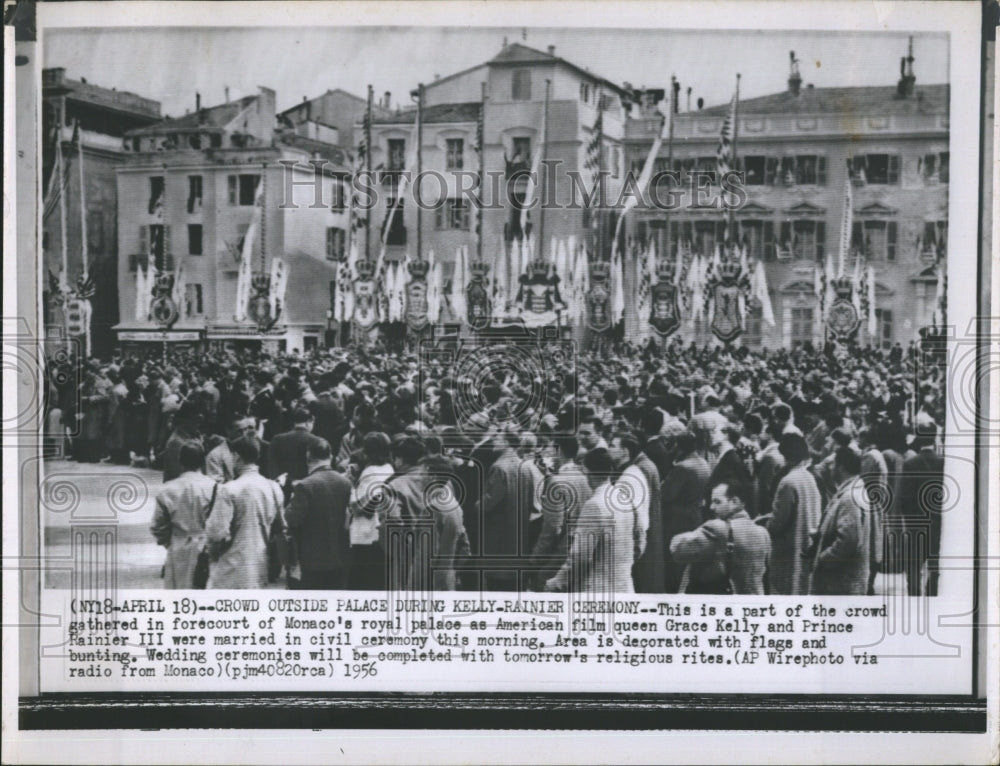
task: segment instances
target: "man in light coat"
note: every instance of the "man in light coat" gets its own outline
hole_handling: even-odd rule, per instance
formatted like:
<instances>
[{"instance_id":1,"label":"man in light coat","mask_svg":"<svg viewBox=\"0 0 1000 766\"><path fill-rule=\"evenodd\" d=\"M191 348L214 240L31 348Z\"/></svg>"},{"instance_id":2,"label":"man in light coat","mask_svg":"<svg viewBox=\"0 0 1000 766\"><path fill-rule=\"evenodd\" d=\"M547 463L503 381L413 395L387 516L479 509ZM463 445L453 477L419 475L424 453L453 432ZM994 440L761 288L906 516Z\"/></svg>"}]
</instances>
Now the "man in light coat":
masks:
<instances>
[{"instance_id":1,"label":"man in light coat","mask_svg":"<svg viewBox=\"0 0 1000 766\"><path fill-rule=\"evenodd\" d=\"M277 483L263 477L259 471L260 448L255 438L241 437L231 445L235 458L236 479L222 486L219 491L215 509L209 519L206 532L210 543L216 546L229 544L228 548L210 565L208 589L230 589L263 588L267 585L269 571L267 549L273 526L276 533L284 530L282 490Z\"/></svg>"},{"instance_id":2,"label":"man in light coat","mask_svg":"<svg viewBox=\"0 0 1000 766\"><path fill-rule=\"evenodd\" d=\"M152 527L152 532L158 544L167 548L167 557L164 569L164 587L168 589L189 589L193 587L193 578L198 556L205 543L206 515L209 511L216 482L202 473L204 454L198 443L191 442L181 446L179 458L182 472L179 477L166 483L157 497Z\"/></svg>"},{"instance_id":3,"label":"man in light coat","mask_svg":"<svg viewBox=\"0 0 1000 766\"><path fill-rule=\"evenodd\" d=\"M782 435L779 446L783 461L792 468L779 481L775 494L771 514L766 517L766 527L771 537L772 547L769 575L770 593L778 595L807 595L809 591L810 566L808 561L803 558L803 553L809 546L811 532L817 528L822 512L822 498L813 475L808 470L811 463L809 447L805 439L797 434L789 433Z\"/></svg>"},{"instance_id":4,"label":"man in light coat","mask_svg":"<svg viewBox=\"0 0 1000 766\"><path fill-rule=\"evenodd\" d=\"M885 458L875 443L875 435L871 429L863 429L859 435L859 441L862 448L861 461L861 476L864 482L870 507L869 573L867 591L867 595L875 595L874 582L883 562L884 541L884 517L889 499L888 468Z\"/></svg>"},{"instance_id":5,"label":"man in light coat","mask_svg":"<svg viewBox=\"0 0 1000 766\"><path fill-rule=\"evenodd\" d=\"M615 466L608 449L596 448L586 454L582 462L593 494L583 506L575 524L570 527L571 542L567 559L555 576L546 582L545 591L570 591L596 599L618 593L634 593L631 573L634 549L633 531L635 523L634 514L616 506L612 501L614 491L610 480L615 472Z\"/></svg>"},{"instance_id":6,"label":"man in light coat","mask_svg":"<svg viewBox=\"0 0 1000 766\"><path fill-rule=\"evenodd\" d=\"M817 534L810 593L817 595L866 595L868 586L869 562L870 514L866 490L860 475L860 456L851 446L841 446L834 454L833 474L836 490L822 517Z\"/></svg>"}]
</instances>

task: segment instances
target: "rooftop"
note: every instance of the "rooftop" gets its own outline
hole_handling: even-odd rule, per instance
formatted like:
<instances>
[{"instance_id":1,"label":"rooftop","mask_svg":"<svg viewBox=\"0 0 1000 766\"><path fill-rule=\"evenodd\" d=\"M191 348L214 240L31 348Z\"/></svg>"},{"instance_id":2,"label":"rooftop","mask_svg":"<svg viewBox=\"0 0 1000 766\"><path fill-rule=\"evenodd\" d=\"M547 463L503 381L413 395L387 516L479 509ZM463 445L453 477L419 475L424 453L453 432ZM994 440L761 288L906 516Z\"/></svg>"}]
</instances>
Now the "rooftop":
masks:
<instances>
[{"instance_id":1,"label":"rooftop","mask_svg":"<svg viewBox=\"0 0 1000 766\"><path fill-rule=\"evenodd\" d=\"M924 114L948 114L950 89L948 84L917 85L913 97L897 98L897 86L827 87L823 88L803 87L797 96L788 91L738 101L739 116L777 114L810 114L833 113L893 115ZM694 112L685 112L679 116L726 116L731 106L727 103Z\"/></svg>"},{"instance_id":2,"label":"rooftop","mask_svg":"<svg viewBox=\"0 0 1000 766\"><path fill-rule=\"evenodd\" d=\"M425 107L422 112L422 122L426 124L447 123L476 122L479 118L480 103L476 102L466 103L442 104ZM416 108L410 108L387 116L373 118L373 124L412 124L416 120Z\"/></svg>"},{"instance_id":3,"label":"rooftop","mask_svg":"<svg viewBox=\"0 0 1000 766\"><path fill-rule=\"evenodd\" d=\"M201 109L178 118L168 119L149 126L129 131L126 135L130 137L148 135L156 135L164 133L200 130L222 129L231 122L241 112L257 99L258 95L252 95L216 106Z\"/></svg>"},{"instance_id":4,"label":"rooftop","mask_svg":"<svg viewBox=\"0 0 1000 766\"><path fill-rule=\"evenodd\" d=\"M44 69L42 75L43 92L47 95L65 94L68 98L115 110L124 111L134 115L157 119L161 117L161 102L126 91L121 91L91 84L83 80L76 80L65 77L65 68L56 68Z\"/></svg>"},{"instance_id":5,"label":"rooftop","mask_svg":"<svg viewBox=\"0 0 1000 766\"><path fill-rule=\"evenodd\" d=\"M506 46L493 58L487 62L490 66L547 64L558 63L570 68L578 74L592 80L601 82L622 96L627 95L627 91L619 85L610 81L552 53L541 51L519 43L513 43Z\"/></svg>"}]
</instances>

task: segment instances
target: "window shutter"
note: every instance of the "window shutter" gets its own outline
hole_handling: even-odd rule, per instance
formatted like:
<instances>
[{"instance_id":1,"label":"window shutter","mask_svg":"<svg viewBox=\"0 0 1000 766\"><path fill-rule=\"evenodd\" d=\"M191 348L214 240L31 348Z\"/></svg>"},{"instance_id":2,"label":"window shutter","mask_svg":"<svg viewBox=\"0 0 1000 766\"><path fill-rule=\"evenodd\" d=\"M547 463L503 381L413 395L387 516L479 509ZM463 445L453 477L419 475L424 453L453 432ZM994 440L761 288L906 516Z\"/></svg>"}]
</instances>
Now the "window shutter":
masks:
<instances>
[{"instance_id":1,"label":"window shutter","mask_svg":"<svg viewBox=\"0 0 1000 766\"><path fill-rule=\"evenodd\" d=\"M437 229L441 230L445 228L444 213L444 206L442 205L435 208L435 224Z\"/></svg>"},{"instance_id":2,"label":"window shutter","mask_svg":"<svg viewBox=\"0 0 1000 766\"><path fill-rule=\"evenodd\" d=\"M767 157L765 164L765 185L774 185L779 165L779 159L776 157Z\"/></svg>"},{"instance_id":3,"label":"window shutter","mask_svg":"<svg viewBox=\"0 0 1000 766\"><path fill-rule=\"evenodd\" d=\"M887 260L895 260L897 235L897 223L894 221L889 221L887 228Z\"/></svg>"},{"instance_id":4,"label":"window shutter","mask_svg":"<svg viewBox=\"0 0 1000 766\"><path fill-rule=\"evenodd\" d=\"M827 181L826 176L826 156L819 156L817 159L817 176L816 183L819 185L826 185Z\"/></svg>"},{"instance_id":5,"label":"window shutter","mask_svg":"<svg viewBox=\"0 0 1000 766\"><path fill-rule=\"evenodd\" d=\"M825 254L825 241L826 237L824 220L816 223L815 233L816 231L816 255L817 259L823 259Z\"/></svg>"},{"instance_id":6,"label":"window shutter","mask_svg":"<svg viewBox=\"0 0 1000 766\"><path fill-rule=\"evenodd\" d=\"M470 230L470 211L468 206L463 206L461 210L462 228L464 230Z\"/></svg>"},{"instance_id":7,"label":"window shutter","mask_svg":"<svg viewBox=\"0 0 1000 766\"><path fill-rule=\"evenodd\" d=\"M851 246L854 248L863 249L864 245L864 241L863 226L862 222L853 222L852 229Z\"/></svg>"},{"instance_id":8,"label":"window shutter","mask_svg":"<svg viewBox=\"0 0 1000 766\"><path fill-rule=\"evenodd\" d=\"M333 235L334 229L328 227L326 231L326 256L327 260L334 260Z\"/></svg>"},{"instance_id":9,"label":"window shutter","mask_svg":"<svg viewBox=\"0 0 1000 766\"><path fill-rule=\"evenodd\" d=\"M147 225L139 225L139 241L138 250L140 255L148 256L149 252L149 229Z\"/></svg>"},{"instance_id":10,"label":"window shutter","mask_svg":"<svg viewBox=\"0 0 1000 766\"><path fill-rule=\"evenodd\" d=\"M173 264L171 244L171 225L163 225L163 258L164 268L168 270L172 270Z\"/></svg>"},{"instance_id":11,"label":"window shutter","mask_svg":"<svg viewBox=\"0 0 1000 766\"><path fill-rule=\"evenodd\" d=\"M763 244L764 258L767 260L773 260L775 256L774 224L773 221L765 221L763 224Z\"/></svg>"},{"instance_id":12,"label":"window shutter","mask_svg":"<svg viewBox=\"0 0 1000 766\"><path fill-rule=\"evenodd\" d=\"M900 177L900 166L901 164L899 155L889 155L888 160L888 171L887 184L898 184Z\"/></svg>"},{"instance_id":13,"label":"window shutter","mask_svg":"<svg viewBox=\"0 0 1000 766\"><path fill-rule=\"evenodd\" d=\"M238 202L238 176L234 175L228 175L228 200L230 205L236 205Z\"/></svg>"}]
</instances>

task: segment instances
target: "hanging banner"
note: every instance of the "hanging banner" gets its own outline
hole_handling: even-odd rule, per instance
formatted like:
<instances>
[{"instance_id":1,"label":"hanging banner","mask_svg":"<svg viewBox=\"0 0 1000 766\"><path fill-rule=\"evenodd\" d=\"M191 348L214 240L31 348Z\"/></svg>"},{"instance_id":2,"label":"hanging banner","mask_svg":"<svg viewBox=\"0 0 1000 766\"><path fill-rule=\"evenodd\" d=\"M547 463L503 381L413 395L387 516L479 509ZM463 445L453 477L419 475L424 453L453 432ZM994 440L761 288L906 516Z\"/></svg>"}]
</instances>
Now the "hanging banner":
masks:
<instances>
[{"instance_id":1,"label":"hanging banner","mask_svg":"<svg viewBox=\"0 0 1000 766\"><path fill-rule=\"evenodd\" d=\"M427 275L429 271L429 263L423 260L410 262L406 265L412 278L406 287L406 305L404 320L411 331L417 333L422 332L429 323Z\"/></svg>"},{"instance_id":2,"label":"hanging banner","mask_svg":"<svg viewBox=\"0 0 1000 766\"><path fill-rule=\"evenodd\" d=\"M550 325L558 322L558 315L565 307L562 302L558 290L559 277L551 266L540 260L535 260L528 268L527 272L519 277L520 288L519 292L520 316L526 327L533 328Z\"/></svg>"},{"instance_id":3,"label":"hanging banner","mask_svg":"<svg viewBox=\"0 0 1000 766\"><path fill-rule=\"evenodd\" d=\"M172 274L162 273L156 276L152 291L154 297L150 305L150 313L154 321L162 327L169 329L179 318L178 308L172 297L172 293L174 285L174 278Z\"/></svg>"},{"instance_id":4,"label":"hanging banner","mask_svg":"<svg viewBox=\"0 0 1000 766\"><path fill-rule=\"evenodd\" d=\"M609 278L610 274L610 263L603 261L599 261L590 264L590 289L586 296L588 323L590 329L596 332L606 332L611 326L611 294Z\"/></svg>"},{"instance_id":5,"label":"hanging banner","mask_svg":"<svg viewBox=\"0 0 1000 766\"><path fill-rule=\"evenodd\" d=\"M375 265L373 261L367 260L357 261L357 278L353 281L354 291L354 308L352 320L356 327L364 331L373 327L378 322L378 307L376 297L377 293L375 279Z\"/></svg>"},{"instance_id":6,"label":"hanging banner","mask_svg":"<svg viewBox=\"0 0 1000 766\"><path fill-rule=\"evenodd\" d=\"M711 328L716 337L725 343L735 340L743 331L742 320L739 307L742 290L740 285L741 269L738 263L732 262L724 262L719 268L719 277L712 289L712 295L714 306Z\"/></svg>"},{"instance_id":7,"label":"hanging banner","mask_svg":"<svg viewBox=\"0 0 1000 766\"><path fill-rule=\"evenodd\" d=\"M662 337L667 337L676 331L680 325L679 293L675 280L675 273L676 267L672 261L662 260L656 265L657 283L651 287L651 303L649 323L653 330Z\"/></svg>"},{"instance_id":8,"label":"hanging banner","mask_svg":"<svg viewBox=\"0 0 1000 766\"><path fill-rule=\"evenodd\" d=\"M851 278L841 277L832 281L832 286L835 292L835 298L829 308L827 320L827 326L831 334L837 338L845 338L853 335L858 329L861 323L861 316L852 299L853 284Z\"/></svg>"},{"instance_id":9,"label":"hanging banner","mask_svg":"<svg viewBox=\"0 0 1000 766\"><path fill-rule=\"evenodd\" d=\"M471 279L466 288L466 307L467 321L470 327L475 330L482 330L490 324L491 318L491 310L489 294L486 288L486 276L489 270L488 264L477 262L470 264Z\"/></svg>"}]
</instances>

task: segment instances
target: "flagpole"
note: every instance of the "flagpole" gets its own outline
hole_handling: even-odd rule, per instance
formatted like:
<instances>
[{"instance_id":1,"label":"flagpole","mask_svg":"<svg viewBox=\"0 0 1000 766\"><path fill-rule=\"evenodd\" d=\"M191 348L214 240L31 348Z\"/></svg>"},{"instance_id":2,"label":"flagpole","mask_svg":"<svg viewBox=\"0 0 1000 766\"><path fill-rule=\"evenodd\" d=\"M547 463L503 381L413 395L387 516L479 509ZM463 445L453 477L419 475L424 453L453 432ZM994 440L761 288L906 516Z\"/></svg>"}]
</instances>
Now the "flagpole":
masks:
<instances>
[{"instance_id":1,"label":"flagpole","mask_svg":"<svg viewBox=\"0 0 1000 766\"><path fill-rule=\"evenodd\" d=\"M62 284L64 288L68 281L69 277L68 270L68 252L66 231L67 227L65 200L65 190L63 146L62 136L58 134L57 143L58 183L61 240ZM60 119L60 125L59 130L61 134L63 119Z\"/></svg>"},{"instance_id":2,"label":"flagpole","mask_svg":"<svg viewBox=\"0 0 1000 766\"><path fill-rule=\"evenodd\" d=\"M736 79L735 104L733 111L733 129L732 152L733 168L736 169L738 162L738 153L737 149L738 135L738 118L739 102L741 74L737 72Z\"/></svg>"},{"instance_id":3,"label":"flagpole","mask_svg":"<svg viewBox=\"0 0 1000 766\"><path fill-rule=\"evenodd\" d=\"M79 120L76 120L76 130L78 142L79 179L80 191L81 235L82 271L83 279L86 280L89 272L88 263L88 248L86 218L86 207L82 139L82 131L80 127Z\"/></svg>"},{"instance_id":4,"label":"flagpole","mask_svg":"<svg viewBox=\"0 0 1000 766\"><path fill-rule=\"evenodd\" d=\"M481 263L483 259L483 203L482 198L485 167L485 122L486 90L487 86L486 82L481 82L481 94L479 136L479 195L477 201L478 213L477 242L477 260Z\"/></svg>"},{"instance_id":5,"label":"flagpole","mask_svg":"<svg viewBox=\"0 0 1000 766\"><path fill-rule=\"evenodd\" d=\"M542 144L538 151L543 152L540 157L539 168L539 177L536 181L536 188L542 192L539 198L539 217L538 236L536 240L536 246L535 259L540 259L544 246L544 205L545 191L541 181L542 170L544 159L544 150L547 146L548 138L548 115L551 81L550 79L546 79L545 97L543 109L543 127Z\"/></svg>"},{"instance_id":6,"label":"flagpole","mask_svg":"<svg viewBox=\"0 0 1000 766\"><path fill-rule=\"evenodd\" d=\"M597 139L597 171L598 175L596 216L597 226L597 260L603 259L604 249L604 223L602 217L604 196L603 157L603 119L598 119L599 128ZM603 94L598 90L598 101L597 105L599 116L603 114Z\"/></svg>"},{"instance_id":7,"label":"flagpole","mask_svg":"<svg viewBox=\"0 0 1000 766\"><path fill-rule=\"evenodd\" d=\"M416 149L417 167L417 172L412 184L417 211L417 248L416 252L418 261L422 260L422 211L420 202L420 191L419 186L422 170L422 138L423 134L422 115L424 96L424 86L421 82L418 86L417 121L417 145Z\"/></svg>"},{"instance_id":8,"label":"flagpole","mask_svg":"<svg viewBox=\"0 0 1000 766\"><path fill-rule=\"evenodd\" d=\"M366 182L370 183L371 177L371 157L372 153L371 134L372 111L373 101L373 87L370 83L367 88L367 97L366 118L364 128L365 158ZM370 209L365 216L365 260L370 260L370 216Z\"/></svg>"}]
</instances>

